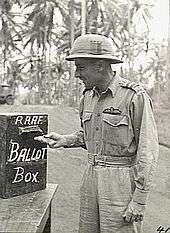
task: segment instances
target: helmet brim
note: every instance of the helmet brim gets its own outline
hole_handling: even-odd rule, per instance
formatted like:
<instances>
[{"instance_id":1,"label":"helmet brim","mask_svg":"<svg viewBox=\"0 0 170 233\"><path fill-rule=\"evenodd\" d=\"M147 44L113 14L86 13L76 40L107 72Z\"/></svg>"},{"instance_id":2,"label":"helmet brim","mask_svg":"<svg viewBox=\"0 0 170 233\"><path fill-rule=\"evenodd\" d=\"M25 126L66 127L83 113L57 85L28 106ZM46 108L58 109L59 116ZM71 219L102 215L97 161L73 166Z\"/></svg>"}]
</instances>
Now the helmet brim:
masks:
<instances>
[{"instance_id":1,"label":"helmet brim","mask_svg":"<svg viewBox=\"0 0 170 233\"><path fill-rule=\"evenodd\" d=\"M111 64L122 63L123 63L123 61L116 58L116 57L108 55L100 55L88 54L90 55L84 54L73 54L75 55L70 55L66 57L66 60L71 61L73 61L78 58L89 58L89 59L93 58L91 59L96 58L101 59L105 59L109 60Z\"/></svg>"}]
</instances>

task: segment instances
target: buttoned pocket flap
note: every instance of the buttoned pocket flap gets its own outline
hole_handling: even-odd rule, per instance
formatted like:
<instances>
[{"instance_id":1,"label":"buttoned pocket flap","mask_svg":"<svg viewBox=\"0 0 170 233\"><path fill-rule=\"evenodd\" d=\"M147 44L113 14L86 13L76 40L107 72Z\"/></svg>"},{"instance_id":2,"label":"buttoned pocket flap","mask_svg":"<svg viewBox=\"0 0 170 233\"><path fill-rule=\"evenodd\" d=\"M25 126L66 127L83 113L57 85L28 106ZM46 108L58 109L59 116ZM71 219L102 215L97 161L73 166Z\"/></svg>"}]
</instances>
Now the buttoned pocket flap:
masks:
<instances>
[{"instance_id":1,"label":"buttoned pocket flap","mask_svg":"<svg viewBox=\"0 0 170 233\"><path fill-rule=\"evenodd\" d=\"M104 114L103 119L103 121L114 127L120 126L123 125L128 125L128 117L124 115L118 115Z\"/></svg>"},{"instance_id":2,"label":"buttoned pocket flap","mask_svg":"<svg viewBox=\"0 0 170 233\"><path fill-rule=\"evenodd\" d=\"M84 112L83 116L83 120L82 118L83 122L88 121L91 119L92 115L92 113L88 112Z\"/></svg>"}]
</instances>

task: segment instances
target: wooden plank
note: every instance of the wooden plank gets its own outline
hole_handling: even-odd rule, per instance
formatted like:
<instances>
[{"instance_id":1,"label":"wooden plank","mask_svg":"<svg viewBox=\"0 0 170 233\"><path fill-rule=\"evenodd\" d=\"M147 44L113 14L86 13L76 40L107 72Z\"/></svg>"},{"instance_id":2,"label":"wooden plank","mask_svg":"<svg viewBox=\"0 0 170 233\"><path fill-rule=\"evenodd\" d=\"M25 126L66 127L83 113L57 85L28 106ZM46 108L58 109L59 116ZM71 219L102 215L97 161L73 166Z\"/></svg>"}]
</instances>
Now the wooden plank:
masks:
<instances>
[{"instance_id":1,"label":"wooden plank","mask_svg":"<svg viewBox=\"0 0 170 233\"><path fill-rule=\"evenodd\" d=\"M39 223L39 225L37 227L36 233L40 233L43 232L45 227L47 223L47 221L50 221L51 217L51 202L47 209ZM47 227L50 229L50 226Z\"/></svg>"},{"instance_id":2,"label":"wooden plank","mask_svg":"<svg viewBox=\"0 0 170 233\"><path fill-rule=\"evenodd\" d=\"M43 229L49 216L50 216L50 212L51 202L55 193L57 189L58 185L54 184L47 184L47 188L43 190L32 193L26 194L12 198L8 199L0 199L0 232L4 232L2 233L9 232L23 232L21 233L28 232L41 232Z\"/></svg>"}]
</instances>

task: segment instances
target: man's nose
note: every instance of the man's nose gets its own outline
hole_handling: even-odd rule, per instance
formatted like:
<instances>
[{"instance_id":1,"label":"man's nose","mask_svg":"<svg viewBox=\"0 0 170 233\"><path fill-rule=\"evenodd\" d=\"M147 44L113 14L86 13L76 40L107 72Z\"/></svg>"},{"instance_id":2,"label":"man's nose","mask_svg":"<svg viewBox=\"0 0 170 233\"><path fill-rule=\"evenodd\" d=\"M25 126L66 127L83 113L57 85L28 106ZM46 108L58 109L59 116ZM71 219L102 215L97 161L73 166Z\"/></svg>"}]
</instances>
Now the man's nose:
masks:
<instances>
[{"instance_id":1,"label":"man's nose","mask_svg":"<svg viewBox=\"0 0 170 233\"><path fill-rule=\"evenodd\" d=\"M76 68L75 74L75 78L80 78L81 77L80 73Z\"/></svg>"}]
</instances>

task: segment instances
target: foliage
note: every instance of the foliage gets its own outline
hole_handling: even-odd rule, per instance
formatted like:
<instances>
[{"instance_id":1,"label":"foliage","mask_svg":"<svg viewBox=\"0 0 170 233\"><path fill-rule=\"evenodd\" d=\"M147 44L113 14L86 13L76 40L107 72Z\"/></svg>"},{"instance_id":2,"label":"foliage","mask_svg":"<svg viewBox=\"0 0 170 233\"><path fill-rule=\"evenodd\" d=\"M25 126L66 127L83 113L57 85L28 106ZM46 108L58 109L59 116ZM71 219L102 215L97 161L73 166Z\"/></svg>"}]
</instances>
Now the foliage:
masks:
<instances>
[{"instance_id":1,"label":"foliage","mask_svg":"<svg viewBox=\"0 0 170 233\"><path fill-rule=\"evenodd\" d=\"M70 91L73 91L74 100L77 101L79 93L79 85L73 78L71 86L73 90L70 89L70 70L69 63L64 60L71 46L71 33L74 31L75 38L81 34L81 1L69 0L60 1L56 0L3 0L0 2L1 26L0 30L1 40L1 81L6 81L11 83L15 86L22 86L37 93L37 103L45 103L52 104L65 102L69 102L68 98ZM104 35L110 36L113 40L115 47L115 55L120 56L124 60L126 65L121 71L123 76L129 77L133 80L143 82L148 90L148 80L154 79L156 84L160 89L164 89L165 77L164 71L166 63L164 58L159 59L161 55L160 46L154 43L149 34L149 22L151 18L150 11L152 4L146 4L145 1L135 0L86 0L87 4L87 16L86 29L87 33L98 33ZM145 64L142 64L142 58L145 58ZM142 25L142 30L138 25Z\"/></svg>"}]
</instances>

